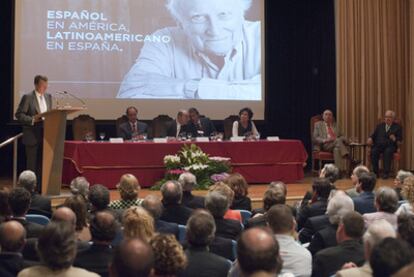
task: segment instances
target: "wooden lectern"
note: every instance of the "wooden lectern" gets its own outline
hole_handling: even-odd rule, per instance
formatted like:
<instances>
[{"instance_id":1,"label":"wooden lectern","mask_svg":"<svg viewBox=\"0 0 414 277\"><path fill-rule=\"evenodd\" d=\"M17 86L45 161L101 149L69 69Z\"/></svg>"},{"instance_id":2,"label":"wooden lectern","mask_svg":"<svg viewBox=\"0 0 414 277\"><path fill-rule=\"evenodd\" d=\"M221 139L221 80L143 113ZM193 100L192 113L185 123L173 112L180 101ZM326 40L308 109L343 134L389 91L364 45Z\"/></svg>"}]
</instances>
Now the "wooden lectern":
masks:
<instances>
[{"instance_id":1,"label":"wooden lectern","mask_svg":"<svg viewBox=\"0 0 414 277\"><path fill-rule=\"evenodd\" d=\"M64 107L51 110L41 114L35 115L39 122L43 117L44 121L43 154L42 173L42 195L60 195L61 186L64 148L64 144L66 133L66 123L67 115L78 111L85 110L85 108L77 108L73 107L67 108Z\"/></svg>"}]
</instances>

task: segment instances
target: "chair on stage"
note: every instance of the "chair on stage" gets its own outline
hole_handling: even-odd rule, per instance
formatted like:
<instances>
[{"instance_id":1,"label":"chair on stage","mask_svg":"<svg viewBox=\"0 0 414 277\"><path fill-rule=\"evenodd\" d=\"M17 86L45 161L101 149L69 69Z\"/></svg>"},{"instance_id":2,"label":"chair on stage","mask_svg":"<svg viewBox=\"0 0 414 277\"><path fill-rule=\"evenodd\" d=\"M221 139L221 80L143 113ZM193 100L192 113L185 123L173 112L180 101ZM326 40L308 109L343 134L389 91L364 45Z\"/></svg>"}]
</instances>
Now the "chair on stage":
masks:
<instances>
[{"instance_id":1,"label":"chair on stage","mask_svg":"<svg viewBox=\"0 0 414 277\"><path fill-rule=\"evenodd\" d=\"M173 120L174 119L167 115L159 115L153 119L150 127L151 129L151 136L149 137L154 138L165 137L167 133L167 130L166 123Z\"/></svg>"},{"instance_id":2,"label":"chair on stage","mask_svg":"<svg viewBox=\"0 0 414 277\"><path fill-rule=\"evenodd\" d=\"M237 115L231 115L226 118L225 118L223 122L224 134L224 139L227 140L231 138L232 137L232 133L233 123L234 121L238 121L239 120L239 116Z\"/></svg>"},{"instance_id":3,"label":"chair on stage","mask_svg":"<svg viewBox=\"0 0 414 277\"><path fill-rule=\"evenodd\" d=\"M73 139L76 140L96 140L96 126L95 119L89 115L85 114L82 114L73 119L72 127L73 129Z\"/></svg>"},{"instance_id":4,"label":"chair on stage","mask_svg":"<svg viewBox=\"0 0 414 277\"><path fill-rule=\"evenodd\" d=\"M125 115L120 116L122 117L117 118L115 123L116 129L117 137L121 137L120 130L120 125L126 122L128 122L128 117Z\"/></svg>"},{"instance_id":5,"label":"chair on stage","mask_svg":"<svg viewBox=\"0 0 414 277\"><path fill-rule=\"evenodd\" d=\"M312 162L311 164L312 168L312 172L317 173L318 173L318 171L322 169L322 163L328 161L334 161L334 157L332 152L323 151L315 149L314 150L314 145L315 143L313 137L313 133L315 124L320 121L322 120L322 116L320 114L312 117L311 116L310 123L310 131L312 146ZM315 161L318 160L318 169L315 169Z\"/></svg>"}]
</instances>

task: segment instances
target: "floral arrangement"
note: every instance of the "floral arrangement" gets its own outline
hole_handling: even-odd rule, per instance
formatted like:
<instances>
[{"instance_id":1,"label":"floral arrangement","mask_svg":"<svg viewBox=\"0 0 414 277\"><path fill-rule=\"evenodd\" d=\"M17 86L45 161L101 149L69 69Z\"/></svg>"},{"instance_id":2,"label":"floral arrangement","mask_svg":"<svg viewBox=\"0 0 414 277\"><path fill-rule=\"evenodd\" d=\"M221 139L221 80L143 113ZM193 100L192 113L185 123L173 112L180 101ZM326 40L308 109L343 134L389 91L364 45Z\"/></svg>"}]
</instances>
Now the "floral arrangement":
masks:
<instances>
[{"instance_id":1,"label":"floral arrangement","mask_svg":"<svg viewBox=\"0 0 414 277\"><path fill-rule=\"evenodd\" d=\"M231 171L230 158L222 157L211 157L202 151L201 148L194 144L189 145L185 144L179 152L175 155L166 155L164 158L164 164L166 168L165 178L151 188L153 189L159 189L162 184L169 180L177 180L182 173L186 172L190 172L196 176L197 180L197 185L195 189L207 189L210 185L227 177L229 172Z\"/></svg>"}]
</instances>

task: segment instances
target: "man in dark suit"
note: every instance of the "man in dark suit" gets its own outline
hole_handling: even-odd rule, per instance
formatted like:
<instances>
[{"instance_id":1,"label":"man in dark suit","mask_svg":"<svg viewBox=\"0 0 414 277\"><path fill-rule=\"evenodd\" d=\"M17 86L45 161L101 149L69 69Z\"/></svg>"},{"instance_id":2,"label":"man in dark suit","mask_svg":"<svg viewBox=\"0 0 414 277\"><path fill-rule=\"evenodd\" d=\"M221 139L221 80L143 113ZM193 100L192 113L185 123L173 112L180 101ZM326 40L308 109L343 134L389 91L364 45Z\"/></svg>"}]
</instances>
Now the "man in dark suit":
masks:
<instances>
[{"instance_id":1,"label":"man in dark suit","mask_svg":"<svg viewBox=\"0 0 414 277\"><path fill-rule=\"evenodd\" d=\"M24 188L31 193L31 202L30 207L28 213L31 214L39 214L44 215L50 218L52 213L51 206L51 202L50 198L43 196L36 192L37 182L37 178L34 172L29 170L27 170L20 173L18 181L18 185Z\"/></svg>"},{"instance_id":2,"label":"man in dark suit","mask_svg":"<svg viewBox=\"0 0 414 277\"><path fill-rule=\"evenodd\" d=\"M90 227L92 239L92 243L89 249L78 253L74 261L74 265L96 273L103 277L108 276L108 266L112 260L113 252L111 245L111 243L114 239L118 230L115 218L110 212L97 212L92 218L90 222Z\"/></svg>"},{"instance_id":3,"label":"man in dark suit","mask_svg":"<svg viewBox=\"0 0 414 277\"><path fill-rule=\"evenodd\" d=\"M16 112L15 116L19 122L23 125L23 144L25 145L26 155L26 168L33 171L41 179L42 149L43 131L42 124L40 124L41 118L38 117L39 114L46 112L52 108L52 99L51 95L46 93L48 86L48 78L45 76L37 75L34 79L35 90L30 93L23 95Z\"/></svg>"},{"instance_id":4,"label":"man in dark suit","mask_svg":"<svg viewBox=\"0 0 414 277\"><path fill-rule=\"evenodd\" d=\"M181 203L182 198L182 194L183 194L181 185L178 181L174 181L170 180L172 181L168 181L161 186L161 190L163 207L163 211L160 219L164 221L178 223L176 224L186 225L186 223L191 214L192 210Z\"/></svg>"},{"instance_id":5,"label":"man in dark suit","mask_svg":"<svg viewBox=\"0 0 414 277\"><path fill-rule=\"evenodd\" d=\"M375 194L373 191L376 185L376 179L375 174L371 173L362 173L358 180L357 189L361 191L360 195L353 198L354 205L354 209L361 214L369 213L373 213L377 211L377 209L375 206Z\"/></svg>"},{"instance_id":6,"label":"man in dark suit","mask_svg":"<svg viewBox=\"0 0 414 277\"><path fill-rule=\"evenodd\" d=\"M365 260L364 255L364 251L361 239L364 232L364 221L361 215L356 212L348 212L342 219L337 231L337 237L338 245L333 247L327 248L318 252L315 256L313 262L312 277L326 277L331 276L341 269L345 263L352 262L358 266L362 266Z\"/></svg>"},{"instance_id":7,"label":"man in dark suit","mask_svg":"<svg viewBox=\"0 0 414 277\"><path fill-rule=\"evenodd\" d=\"M204 197L198 196L196 196L192 194L192 190L196 184L197 182L195 175L189 172L187 172L180 175L178 180L182 186L183 192L183 196L182 201L183 205L184 205L192 209L203 208L204 208Z\"/></svg>"},{"instance_id":8,"label":"man in dark suit","mask_svg":"<svg viewBox=\"0 0 414 277\"><path fill-rule=\"evenodd\" d=\"M12 220L15 220L22 224L26 231L27 238L38 237L43 229L43 226L35 223L30 222L26 220L26 214L29 209L30 205L31 197L30 193L25 189L21 187L17 187L12 190L9 196L9 203L12 214Z\"/></svg>"},{"instance_id":9,"label":"man in dark suit","mask_svg":"<svg viewBox=\"0 0 414 277\"><path fill-rule=\"evenodd\" d=\"M378 125L377 126L374 132L368 139L367 144L372 146L371 151L371 160L373 171L378 177L379 169L379 164L380 155L383 154L384 168L383 179L388 179L389 175L394 152L396 152L398 148L398 143L402 142L402 127L395 122L395 111L388 110L385 114L384 122Z\"/></svg>"},{"instance_id":10,"label":"man in dark suit","mask_svg":"<svg viewBox=\"0 0 414 277\"><path fill-rule=\"evenodd\" d=\"M209 137L213 132L217 132L213 123L209 118L205 117L200 117L199 111L195 108L194 107L189 109L190 122L189 125L194 137L204 137L202 136Z\"/></svg>"},{"instance_id":11,"label":"man in dark suit","mask_svg":"<svg viewBox=\"0 0 414 277\"><path fill-rule=\"evenodd\" d=\"M224 258L210 252L209 250L209 246L214 239L216 226L213 217L208 213L204 211L194 213L189 219L187 225L187 231L186 236L189 247L186 251L188 261L188 265L185 270L177 276L199 276L201 277L220 276L226 277L230 268L230 263Z\"/></svg>"},{"instance_id":12,"label":"man in dark suit","mask_svg":"<svg viewBox=\"0 0 414 277\"><path fill-rule=\"evenodd\" d=\"M181 135L187 135L187 133L192 133L190 129L188 124L189 122L189 114L187 110L180 110L177 114L176 120L171 121L166 123L167 131L167 136L170 137L178 137Z\"/></svg>"},{"instance_id":13,"label":"man in dark suit","mask_svg":"<svg viewBox=\"0 0 414 277\"><path fill-rule=\"evenodd\" d=\"M118 134L118 136L123 138L125 140L130 140L137 137L142 136L146 133L147 133L148 126L146 123L138 121L138 111L136 107L132 106L126 109L126 115L128 118L128 122L126 122L122 123L119 127Z\"/></svg>"}]
</instances>

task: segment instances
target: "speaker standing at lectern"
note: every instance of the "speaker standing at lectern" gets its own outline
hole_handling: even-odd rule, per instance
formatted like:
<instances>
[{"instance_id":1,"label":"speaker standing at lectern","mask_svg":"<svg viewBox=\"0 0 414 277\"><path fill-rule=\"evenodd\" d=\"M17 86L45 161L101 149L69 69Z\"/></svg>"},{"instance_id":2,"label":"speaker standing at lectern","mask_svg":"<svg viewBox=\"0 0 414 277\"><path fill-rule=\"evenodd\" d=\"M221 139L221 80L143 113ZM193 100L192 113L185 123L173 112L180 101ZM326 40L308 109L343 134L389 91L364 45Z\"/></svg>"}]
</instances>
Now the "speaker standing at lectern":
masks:
<instances>
[{"instance_id":1,"label":"speaker standing at lectern","mask_svg":"<svg viewBox=\"0 0 414 277\"><path fill-rule=\"evenodd\" d=\"M26 169L31 170L36 173L39 181L38 184L39 193L41 188L40 183L41 177L42 155L43 131L43 123L37 121L36 115L49 111L52 107L52 96L46 93L48 86L48 79L46 76L38 75L34 79L34 83L35 89L30 93L23 95L15 115L17 119L23 126L23 144L25 145L26 157Z\"/></svg>"}]
</instances>

